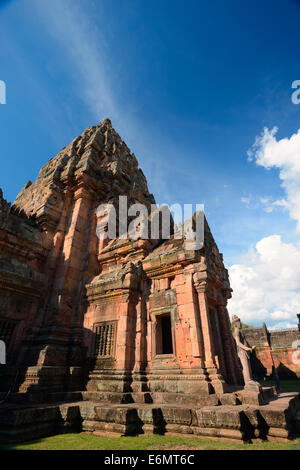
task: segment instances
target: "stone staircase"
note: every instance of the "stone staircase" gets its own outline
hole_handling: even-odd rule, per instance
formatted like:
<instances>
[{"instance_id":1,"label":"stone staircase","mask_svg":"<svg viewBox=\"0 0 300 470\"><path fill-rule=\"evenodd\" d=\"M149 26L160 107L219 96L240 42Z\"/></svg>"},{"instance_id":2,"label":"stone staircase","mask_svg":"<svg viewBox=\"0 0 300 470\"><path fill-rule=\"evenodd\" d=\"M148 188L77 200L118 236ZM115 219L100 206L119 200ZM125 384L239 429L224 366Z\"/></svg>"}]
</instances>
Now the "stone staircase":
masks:
<instances>
[{"instance_id":1,"label":"stone staircase","mask_svg":"<svg viewBox=\"0 0 300 470\"><path fill-rule=\"evenodd\" d=\"M263 389L262 394L264 400L260 403L247 403L249 397L239 390L219 395L196 396L192 397L182 394L139 392L122 394L115 392L53 392L44 394L40 399L44 398L44 402L36 403L37 397L29 394L12 394L7 402L0 406L0 442L18 442L66 432L110 432L122 435L134 435L152 433L169 433L192 434L199 436L216 437L250 441L254 439L283 440L290 439L295 435L297 426L297 411L300 407L300 394L286 393L276 397L271 389Z\"/></svg>"}]
</instances>

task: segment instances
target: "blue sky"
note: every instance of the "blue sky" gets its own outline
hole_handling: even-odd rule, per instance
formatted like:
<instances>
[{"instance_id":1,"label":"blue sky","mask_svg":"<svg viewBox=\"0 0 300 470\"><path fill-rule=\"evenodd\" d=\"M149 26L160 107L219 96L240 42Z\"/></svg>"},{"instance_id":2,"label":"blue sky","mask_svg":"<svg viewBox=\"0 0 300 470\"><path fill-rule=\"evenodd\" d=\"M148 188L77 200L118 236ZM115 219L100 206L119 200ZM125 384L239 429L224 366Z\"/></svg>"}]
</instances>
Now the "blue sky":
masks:
<instances>
[{"instance_id":1,"label":"blue sky","mask_svg":"<svg viewBox=\"0 0 300 470\"><path fill-rule=\"evenodd\" d=\"M300 27L300 2L293 0L254 0L250 1L230 0L199 1L157 0L54 0L50 2L35 0L0 1L0 79L5 81L7 89L7 105L0 105L1 161L0 187L11 202L26 182L35 179L41 166L87 127L97 124L105 117L110 117L115 128L137 157L158 203L204 203L208 220L226 265L254 266L249 256L259 240L278 234L284 243L298 247L299 239L295 221L287 208L278 205L268 209L271 203L285 198L286 194L279 178L279 167L266 168L254 161L248 161L247 151L265 128L278 127L277 139L290 138L299 128L300 106L291 102L291 83L300 77ZM294 318L275 315L274 308L269 306L268 314L257 317L248 315L258 325L264 318L272 326L285 319L279 326L289 326ZM235 308L241 308L242 298ZM291 295L298 294L296 287Z\"/></svg>"}]
</instances>

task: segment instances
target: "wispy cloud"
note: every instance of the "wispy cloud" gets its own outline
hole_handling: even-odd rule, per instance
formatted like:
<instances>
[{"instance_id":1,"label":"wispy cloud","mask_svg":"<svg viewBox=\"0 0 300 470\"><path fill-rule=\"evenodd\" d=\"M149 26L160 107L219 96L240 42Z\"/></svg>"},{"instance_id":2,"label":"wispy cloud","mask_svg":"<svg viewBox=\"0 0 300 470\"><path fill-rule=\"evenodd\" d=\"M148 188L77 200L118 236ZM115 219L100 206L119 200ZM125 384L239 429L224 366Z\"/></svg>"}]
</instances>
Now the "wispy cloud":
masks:
<instances>
[{"instance_id":1,"label":"wispy cloud","mask_svg":"<svg viewBox=\"0 0 300 470\"><path fill-rule=\"evenodd\" d=\"M125 96L120 96L118 85L122 79L115 71L119 66L111 57L111 45L107 35L107 15L100 0L96 2L90 2L88 10L83 2L67 0L54 0L50 2L42 2L38 0L33 0L34 7L38 12L45 25L46 29L65 56L68 79L72 76L70 84L74 89L74 100L81 100L83 105L87 107L91 115L90 123L95 124L108 116L116 130L136 154L139 162L149 182L150 190L154 192L157 200L174 203L174 195L169 188L168 181L170 170L169 163L177 158L177 162L181 162L181 156L172 142L167 141L167 137L160 135L161 130L156 128L156 123L148 123L137 116L134 101Z\"/></svg>"},{"instance_id":2,"label":"wispy cloud","mask_svg":"<svg viewBox=\"0 0 300 470\"><path fill-rule=\"evenodd\" d=\"M110 57L110 43L105 34L107 23L107 18L101 7L101 0L89 3L89 9L83 8L83 3L69 0L54 0L50 2L42 2L38 0L33 0L33 4L43 22L48 33L57 44L60 52L65 56L68 79L74 91L74 101L79 99L91 115L90 123L95 124L107 116L112 120L112 124L133 151L137 152L137 157L156 195L163 200L173 200L168 188L166 178L168 174L167 163L161 159L162 147L153 127L146 130L143 122L135 117L134 102L126 103L126 96L119 97L118 84L122 77L116 77L114 70L116 66ZM78 106L74 111L71 103L69 113L78 112Z\"/></svg>"},{"instance_id":3,"label":"wispy cloud","mask_svg":"<svg viewBox=\"0 0 300 470\"><path fill-rule=\"evenodd\" d=\"M288 202L284 199L276 200L270 196L264 196L260 197L259 195L254 196L251 194L247 196L243 196L240 198L241 202L245 205L247 209L251 209L255 210L260 209L267 213L271 213L278 209L288 210L289 206Z\"/></svg>"},{"instance_id":4,"label":"wispy cloud","mask_svg":"<svg viewBox=\"0 0 300 470\"><path fill-rule=\"evenodd\" d=\"M96 24L92 22L90 17L74 2L69 0L53 0L49 2L34 1L34 5L48 27L48 31L58 43L60 48L65 49L67 60L71 62L73 78L77 85L78 94L89 108L95 119L99 120L105 116L109 116L113 119L119 119L119 112L110 83L108 67L108 59L105 52L107 48L105 39L101 33L100 27ZM97 24L101 26L101 17L97 16Z\"/></svg>"},{"instance_id":5,"label":"wispy cloud","mask_svg":"<svg viewBox=\"0 0 300 470\"><path fill-rule=\"evenodd\" d=\"M243 196L242 198L241 196L241 201L244 205L245 204L246 207L249 208L251 207L251 203L252 197L250 196L246 196L248 197Z\"/></svg>"}]
</instances>

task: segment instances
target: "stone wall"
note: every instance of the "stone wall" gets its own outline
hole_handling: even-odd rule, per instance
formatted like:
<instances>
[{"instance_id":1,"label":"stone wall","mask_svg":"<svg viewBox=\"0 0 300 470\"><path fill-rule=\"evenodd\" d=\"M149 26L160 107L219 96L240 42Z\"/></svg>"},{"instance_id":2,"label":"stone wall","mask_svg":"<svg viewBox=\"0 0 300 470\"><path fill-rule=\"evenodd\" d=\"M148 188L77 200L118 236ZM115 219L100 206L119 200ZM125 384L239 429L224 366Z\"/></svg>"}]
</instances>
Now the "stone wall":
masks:
<instances>
[{"instance_id":1,"label":"stone wall","mask_svg":"<svg viewBox=\"0 0 300 470\"><path fill-rule=\"evenodd\" d=\"M22 343L24 343L37 321L40 304L45 293L44 286L45 277L44 272L47 250L43 245L43 235L35 220L12 207L3 197L2 191L0 189L0 338L6 342L6 365L1 367L0 391L7 388L13 379Z\"/></svg>"},{"instance_id":2,"label":"stone wall","mask_svg":"<svg viewBox=\"0 0 300 470\"><path fill-rule=\"evenodd\" d=\"M300 333L298 328L285 329L281 330L268 330L264 323L262 327L254 328L244 328L243 332L250 346L256 346L255 354L253 354L252 363L255 375L259 377L264 377L272 374L272 367L275 366L280 378L300 378L300 351L297 347L297 343L300 347Z\"/></svg>"}]
</instances>

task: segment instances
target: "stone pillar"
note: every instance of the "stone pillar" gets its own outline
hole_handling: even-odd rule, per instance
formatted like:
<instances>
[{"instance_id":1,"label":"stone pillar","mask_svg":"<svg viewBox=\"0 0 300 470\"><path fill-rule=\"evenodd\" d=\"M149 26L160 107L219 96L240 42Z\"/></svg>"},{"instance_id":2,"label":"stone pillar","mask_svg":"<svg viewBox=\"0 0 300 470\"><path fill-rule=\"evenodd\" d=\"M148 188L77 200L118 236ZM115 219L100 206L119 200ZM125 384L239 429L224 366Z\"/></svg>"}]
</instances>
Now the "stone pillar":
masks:
<instances>
[{"instance_id":1,"label":"stone pillar","mask_svg":"<svg viewBox=\"0 0 300 470\"><path fill-rule=\"evenodd\" d=\"M198 296L199 309L202 333L205 360L204 363L213 387L216 393L224 393L227 389L227 385L219 373L215 357L215 348L214 348L212 331L210 321L210 316L206 296L206 280L202 277L201 273L196 272L193 277L195 289L196 289Z\"/></svg>"},{"instance_id":2,"label":"stone pillar","mask_svg":"<svg viewBox=\"0 0 300 470\"><path fill-rule=\"evenodd\" d=\"M78 299L78 293L81 293L83 271L82 269L87 253L86 254L89 238L89 228L92 223L90 219L91 196L88 189L84 185L80 186L74 191L74 200L71 214L69 211L65 234L58 259L55 271L53 274L54 278L49 308L51 316L55 313L57 323L68 327L74 322L75 318L72 318L77 311L77 304L73 301Z\"/></svg>"},{"instance_id":3,"label":"stone pillar","mask_svg":"<svg viewBox=\"0 0 300 470\"><path fill-rule=\"evenodd\" d=\"M219 314L220 325L221 331L222 340L224 351L224 355L226 366L228 382L233 385L237 385L242 383L242 377L241 373L240 366L235 346L228 314L227 309L225 305L220 305L217 307Z\"/></svg>"},{"instance_id":4,"label":"stone pillar","mask_svg":"<svg viewBox=\"0 0 300 470\"><path fill-rule=\"evenodd\" d=\"M125 372L130 370L132 366L133 338L135 330L132 319L130 305L131 301L129 292L123 292L122 297L119 301L118 310L118 328L116 342L116 368Z\"/></svg>"},{"instance_id":5,"label":"stone pillar","mask_svg":"<svg viewBox=\"0 0 300 470\"><path fill-rule=\"evenodd\" d=\"M79 308L81 304L84 290L84 268L86 260L89 255L88 250L92 221L90 219L93 196L92 190L81 180L74 189L66 186L64 207L58 224L54 231L53 240L53 245L48 258L48 295L41 309L41 315L43 319L39 333L39 338L36 344L36 351L38 371L34 373L37 377L34 389L61 389L63 385L66 388L80 388L83 377L81 369L84 363L85 351L83 343L83 333L80 322L79 313ZM23 389L28 389L26 376L22 385ZM27 375L33 374L29 367Z\"/></svg>"},{"instance_id":6,"label":"stone pillar","mask_svg":"<svg viewBox=\"0 0 300 470\"><path fill-rule=\"evenodd\" d=\"M216 307L211 313L213 320L215 324L215 334L217 343L216 348L218 355L219 368L222 375L226 380L227 378L227 370L225 358L224 347L224 341L221 332L221 328L218 309L217 311Z\"/></svg>"},{"instance_id":7,"label":"stone pillar","mask_svg":"<svg viewBox=\"0 0 300 470\"><path fill-rule=\"evenodd\" d=\"M201 335L198 314L197 301L197 297L194 292L192 278L192 274L185 270L184 274L177 275L174 282L175 286L177 301L179 318L180 318L182 325L187 324L188 326L186 334L184 336L184 340L185 344L181 344L175 345L178 352L185 349L187 358L189 356L199 360L204 358L203 357L202 339ZM185 331L184 325L182 330ZM180 338L177 333L177 338Z\"/></svg>"},{"instance_id":8,"label":"stone pillar","mask_svg":"<svg viewBox=\"0 0 300 470\"><path fill-rule=\"evenodd\" d=\"M194 286L196 290L198 296L198 300L200 317L202 334L203 342L204 356L205 362L204 364L206 368L211 367L216 367L214 355L214 348L211 327L210 322L209 311L207 303L206 295L205 291L206 287L206 281L198 281L197 272L194 275Z\"/></svg>"},{"instance_id":9,"label":"stone pillar","mask_svg":"<svg viewBox=\"0 0 300 470\"><path fill-rule=\"evenodd\" d=\"M145 352L146 328L145 307L144 302L143 295L139 295L138 302L136 308L136 326L135 349L135 359L134 372L139 373L144 371L146 363L146 350Z\"/></svg>"}]
</instances>

